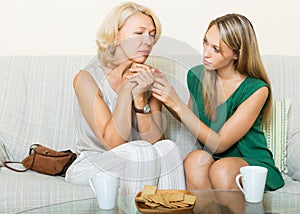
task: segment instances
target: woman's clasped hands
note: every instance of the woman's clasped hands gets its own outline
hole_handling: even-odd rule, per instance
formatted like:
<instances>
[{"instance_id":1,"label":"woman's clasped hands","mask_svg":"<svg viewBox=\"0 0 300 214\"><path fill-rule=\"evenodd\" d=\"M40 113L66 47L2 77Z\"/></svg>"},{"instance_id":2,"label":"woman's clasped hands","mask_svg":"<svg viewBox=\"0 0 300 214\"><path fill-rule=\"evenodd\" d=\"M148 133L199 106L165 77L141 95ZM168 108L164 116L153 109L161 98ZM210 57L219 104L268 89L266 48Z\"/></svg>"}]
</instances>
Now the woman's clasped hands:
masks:
<instances>
[{"instance_id":1,"label":"woman's clasped hands","mask_svg":"<svg viewBox=\"0 0 300 214\"><path fill-rule=\"evenodd\" d=\"M172 108L172 107L176 106L177 101L181 101L179 97L172 85L168 82L166 76L158 69L145 64L134 64L129 70L127 77L129 83L136 83L135 87L132 89L132 93L133 97L144 93L147 91L152 91L152 96L154 97L163 103L168 107Z\"/></svg>"},{"instance_id":2,"label":"woman's clasped hands","mask_svg":"<svg viewBox=\"0 0 300 214\"><path fill-rule=\"evenodd\" d=\"M129 83L135 83L135 87L132 89L132 93L133 97L135 97L144 93L151 90L154 82L158 75L160 71L157 69L145 64L139 64L135 63L130 69L129 67L127 77Z\"/></svg>"}]
</instances>

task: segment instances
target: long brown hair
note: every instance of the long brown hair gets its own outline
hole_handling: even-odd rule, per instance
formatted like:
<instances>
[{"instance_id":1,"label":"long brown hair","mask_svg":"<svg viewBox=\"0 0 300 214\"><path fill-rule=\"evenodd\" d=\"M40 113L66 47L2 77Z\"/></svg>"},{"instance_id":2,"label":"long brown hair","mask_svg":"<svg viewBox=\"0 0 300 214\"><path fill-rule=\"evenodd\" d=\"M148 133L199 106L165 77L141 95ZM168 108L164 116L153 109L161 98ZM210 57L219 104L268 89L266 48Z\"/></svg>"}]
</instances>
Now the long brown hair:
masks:
<instances>
[{"instance_id":1,"label":"long brown hair","mask_svg":"<svg viewBox=\"0 0 300 214\"><path fill-rule=\"evenodd\" d=\"M244 75L262 80L269 85L269 101L266 107L262 118L265 123L267 115L271 113L272 101L272 97L271 84L262 62L261 56L259 51L258 44L255 32L253 27L251 23L245 16L238 14L227 14L216 19L210 22L206 32L214 25L218 27L222 41L231 49L236 53L238 57L234 62L234 68L239 72ZM216 72L206 71L205 70L203 80L203 90L205 111L208 117L212 119L216 119L216 109L217 105L215 91Z\"/></svg>"}]
</instances>

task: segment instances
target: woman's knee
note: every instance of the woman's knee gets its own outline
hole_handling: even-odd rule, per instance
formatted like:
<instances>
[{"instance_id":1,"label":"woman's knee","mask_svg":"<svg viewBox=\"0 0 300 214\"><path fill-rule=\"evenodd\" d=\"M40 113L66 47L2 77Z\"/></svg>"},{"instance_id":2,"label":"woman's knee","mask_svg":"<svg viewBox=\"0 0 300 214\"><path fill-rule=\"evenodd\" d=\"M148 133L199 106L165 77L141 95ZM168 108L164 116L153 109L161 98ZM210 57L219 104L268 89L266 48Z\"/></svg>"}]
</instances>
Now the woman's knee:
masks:
<instances>
[{"instance_id":1,"label":"woman's knee","mask_svg":"<svg viewBox=\"0 0 300 214\"><path fill-rule=\"evenodd\" d=\"M186 178L187 188L190 189L202 189L211 188L210 182L208 178L208 173L211 165L214 161L211 155L208 153L202 150L197 150L190 152L187 156L184 161L184 167Z\"/></svg>"},{"instance_id":2,"label":"woman's knee","mask_svg":"<svg viewBox=\"0 0 300 214\"><path fill-rule=\"evenodd\" d=\"M162 147L171 148L175 147L179 149L178 145L176 143L169 139L163 139L165 140L161 140L159 141L154 144L155 147Z\"/></svg>"},{"instance_id":3,"label":"woman's knee","mask_svg":"<svg viewBox=\"0 0 300 214\"><path fill-rule=\"evenodd\" d=\"M239 173L239 170L241 166L247 165L247 162L240 158L237 158L231 157L229 158L223 158L218 160L213 163L209 171L209 177L211 181L213 188L224 189L231 189L236 187L234 180L235 180L235 176Z\"/></svg>"},{"instance_id":4,"label":"woman's knee","mask_svg":"<svg viewBox=\"0 0 300 214\"><path fill-rule=\"evenodd\" d=\"M151 160L156 158L156 152L152 144L146 141L142 140L138 140L134 141L131 141L127 143L121 145L109 151L114 153L122 158L134 161L140 161Z\"/></svg>"},{"instance_id":5,"label":"woman's knee","mask_svg":"<svg viewBox=\"0 0 300 214\"><path fill-rule=\"evenodd\" d=\"M212 157L208 152L201 150L195 150L191 152L186 156L186 157L184 161L184 166L185 168L192 167L196 165L200 167L202 166L211 165L213 162L214 161Z\"/></svg>"},{"instance_id":6,"label":"woman's knee","mask_svg":"<svg viewBox=\"0 0 300 214\"><path fill-rule=\"evenodd\" d=\"M181 152L180 148L176 143L171 140L166 139L164 140L158 141L158 142L154 144L154 148L155 148L159 156L163 156L167 154L170 154L181 157Z\"/></svg>"}]
</instances>

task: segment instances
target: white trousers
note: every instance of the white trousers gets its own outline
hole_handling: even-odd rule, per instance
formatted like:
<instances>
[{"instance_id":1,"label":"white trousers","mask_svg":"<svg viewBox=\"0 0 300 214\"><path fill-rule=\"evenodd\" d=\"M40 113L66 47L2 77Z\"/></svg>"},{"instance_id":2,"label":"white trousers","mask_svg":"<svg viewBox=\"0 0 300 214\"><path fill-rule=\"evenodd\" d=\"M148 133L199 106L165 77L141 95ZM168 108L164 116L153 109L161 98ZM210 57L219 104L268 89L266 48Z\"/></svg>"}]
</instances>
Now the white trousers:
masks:
<instances>
[{"instance_id":1,"label":"white trousers","mask_svg":"<svg viewBox=\"0 0 300 214\"><path fill-rule=\"evenodd\" d=\"M172 140L163 140L158 142L153 145L148 142L141 140L137 140L126 143L106 152L83 151L69 168L66 173L66 180L75 184L88 185L88 179L96 175L98 172L103 171L107 173L120 178L120 192L129 193L136 193L142 190L145 184L152 185L157 185L159 189L186 189L183 165L183 161L179 147Z\"/></svg>"}]
</instances>

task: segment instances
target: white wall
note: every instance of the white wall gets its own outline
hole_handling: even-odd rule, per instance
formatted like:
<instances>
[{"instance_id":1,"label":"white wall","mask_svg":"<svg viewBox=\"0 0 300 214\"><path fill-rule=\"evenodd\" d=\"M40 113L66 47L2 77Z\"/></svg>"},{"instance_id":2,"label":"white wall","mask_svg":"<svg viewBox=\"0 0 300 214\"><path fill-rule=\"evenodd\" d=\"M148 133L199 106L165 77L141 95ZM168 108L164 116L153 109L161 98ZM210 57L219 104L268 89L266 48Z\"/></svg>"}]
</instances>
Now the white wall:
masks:
<instances>
[{"instance_id":1,"label":"white wall","mask_svg":"<svg viewBox=\"0 0 300 214\"><path fill-rule=\"evenodd\" d=\"M77 55L92 54L96 53L95 38L95 34L106 13L121 0L0 0L0 55L63 55L68 54ZM300 17L299 7L296 0L201 0L135 0L153 9L160 18L163 25L163 35L184 41L198 50L202 50L201 44L203 34L210 20L218 16L234 12L243 14L249 18L253 24L256 31L262 54L289 55L300 55L299 23Z\"/></svg>"}]
</instances>

